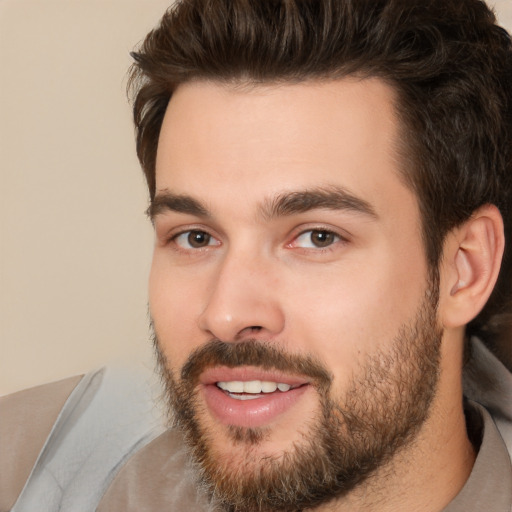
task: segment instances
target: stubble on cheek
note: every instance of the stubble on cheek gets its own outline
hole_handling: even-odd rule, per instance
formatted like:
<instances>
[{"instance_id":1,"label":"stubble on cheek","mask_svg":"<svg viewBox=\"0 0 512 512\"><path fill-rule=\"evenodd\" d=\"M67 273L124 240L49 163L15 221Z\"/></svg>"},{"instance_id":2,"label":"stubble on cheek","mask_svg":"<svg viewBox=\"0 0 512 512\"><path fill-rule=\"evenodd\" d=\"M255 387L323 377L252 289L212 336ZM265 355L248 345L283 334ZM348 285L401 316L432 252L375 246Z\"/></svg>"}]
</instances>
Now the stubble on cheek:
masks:
<instances>
[{"instance_id":1,"label":"stubble on cheek","mask_svg":"<svg viewBox=\"0 0 512 512\"><path fill-rule=\"evenodd\" d=\"M353 380L340 396L333 396L331 375L322 366L307 358L291 356L270 345L253 340L238 344L229 344L218 341L208 343L191 354L179 376L174 375L161 351L156 352L176 425L183 431L204 484L208 486L211 497L232 512L294 511L315 506L344 496L362 483L371 481L374 474L388 463L398 451L412 441L428 416L431 401L435 395L439 368L440 332L436 325L436 298L428 293L415 318L398 332L390 350L368 355ZM310 376L315 385L319 405L315 416L297 426L292 439L278 454L265 453L265 444L273 434L272 428L232 428L215 424L199 398L197 384L200 373L207 367L217 365L235 366L240 365L260 366Z\"/></svg>"}]
</instances>

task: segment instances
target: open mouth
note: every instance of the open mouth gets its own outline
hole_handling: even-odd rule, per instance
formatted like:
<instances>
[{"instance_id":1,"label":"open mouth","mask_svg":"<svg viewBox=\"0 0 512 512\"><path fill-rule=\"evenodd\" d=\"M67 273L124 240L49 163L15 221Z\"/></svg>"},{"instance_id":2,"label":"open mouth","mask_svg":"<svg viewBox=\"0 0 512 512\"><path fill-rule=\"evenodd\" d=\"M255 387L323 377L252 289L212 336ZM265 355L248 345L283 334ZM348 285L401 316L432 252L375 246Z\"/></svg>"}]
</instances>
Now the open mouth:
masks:
<instances>
[{"instance_id":1,"label":"open mouth","mask_svg":"<svg viewBox=\"0 0 512 512\"><path fill-rule=\"evenodd\" d=\"M293 409L307 390L311 388L310 382L302 377L292 376L276 371L268 371L253 367L244 367L230 368L223 367L206 370L202 375L200 381L202 393L207 409L216 420L225 425L256 428L269 425L278 420L281 415Z\"/></svg>"},{"instance_id":2,"label":"open mouth","mask_svg":"<svg viewBox=\"0 0 512 512\"><path fill-rule=\"evenodd\" d=\"M277 393L286 393L292 389L296 389L299 385L293 386L289 384L280 382L255 380L249 381L220 381L216 383L217 387L225 392L225 394L231 398L239 400L247 400L260 399L266 395Z\"/></svg>"}]
</instances>

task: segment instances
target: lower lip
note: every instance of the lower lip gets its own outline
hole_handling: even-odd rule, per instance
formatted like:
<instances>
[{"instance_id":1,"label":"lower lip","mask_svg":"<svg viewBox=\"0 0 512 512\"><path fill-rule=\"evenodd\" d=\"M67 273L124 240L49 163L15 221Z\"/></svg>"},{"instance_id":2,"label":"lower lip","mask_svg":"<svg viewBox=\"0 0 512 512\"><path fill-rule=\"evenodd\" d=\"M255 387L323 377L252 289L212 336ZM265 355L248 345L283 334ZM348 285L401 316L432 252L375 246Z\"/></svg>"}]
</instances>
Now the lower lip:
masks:
<instances>
[{"instance_id":1,"label":"lower lip","mask_svg":"<svg viewBox=\"0 0 512 512\"><path fill-rule=\"evenodd\" d=\"M277 391L273 393L263 394L257 398L246 400L241 400L232 398L214 384L209 384L202 387L207 407L216 418L223 424L232 426L252 428L261 427L267 425L294 406L299 399L306 391L310 385L304 385L290 390L286 392Z\"/></svg>"}]
</instances>

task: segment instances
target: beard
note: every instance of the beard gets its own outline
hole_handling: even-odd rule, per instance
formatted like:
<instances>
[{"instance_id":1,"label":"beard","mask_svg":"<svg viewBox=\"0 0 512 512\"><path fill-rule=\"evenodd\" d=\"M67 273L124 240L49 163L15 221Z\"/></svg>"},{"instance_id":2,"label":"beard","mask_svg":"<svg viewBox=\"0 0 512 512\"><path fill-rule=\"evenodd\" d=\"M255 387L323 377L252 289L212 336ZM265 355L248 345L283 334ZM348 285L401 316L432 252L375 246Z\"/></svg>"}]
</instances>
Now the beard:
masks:
<instances>
[{"instance_id":1,"label":"beard","mask_svg":"<svg viewBox=\"0 0 512 512\"><path fill-rule=\"evenodd\" d=\"M438 380L440 359L441 331L437 325L437 287L431 285L414 318L400 328L390 348L369 354L358 368L347 389L341 395L333 392L333 378L323 363L310 356L290 354L267 342L255 339L234 343L213 340L194 351L182 368L179 377L172 372L155 335L155 348L173 422L183 433L197 467L200 484L219 507L230 512L290 512L313 508L344 496L368 480L393 459L398 452L412 442L428 417ZM233 444L233 452L220 451L216 445L213 429L206 426L204 408L199 401L198 378L205 369L217 366L237 367L241 364L282 371L307 377L317 392L320 407L318 414L303 426L298 440L279 455L266 454L259 448L272 434L271 428L222 427Z\"/></svg>"}]
</instances>

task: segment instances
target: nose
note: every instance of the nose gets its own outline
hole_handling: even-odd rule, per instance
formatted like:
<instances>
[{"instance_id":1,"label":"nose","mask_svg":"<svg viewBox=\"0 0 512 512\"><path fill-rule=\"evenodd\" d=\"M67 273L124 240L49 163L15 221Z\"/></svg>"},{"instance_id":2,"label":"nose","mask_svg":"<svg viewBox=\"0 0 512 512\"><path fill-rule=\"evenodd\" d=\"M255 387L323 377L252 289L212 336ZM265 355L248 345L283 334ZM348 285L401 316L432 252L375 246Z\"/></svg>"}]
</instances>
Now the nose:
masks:
<instances>
[{"instance_id":1,"label":"nose","mask_svg":"<svg viewBox=\"0 0 512 512\"><path fill-rule=\"evenodd\" d=\"M285 324L284 313L279 300L278 285L279 280L275 273L270 262L256 255L233 254L226 255L214 280L204 309L199 318L199 327L214 337L226 342L235 342L250 338L270 339L281 332Z\"/></svg>"}]
</instances>

